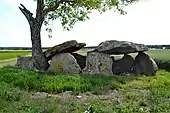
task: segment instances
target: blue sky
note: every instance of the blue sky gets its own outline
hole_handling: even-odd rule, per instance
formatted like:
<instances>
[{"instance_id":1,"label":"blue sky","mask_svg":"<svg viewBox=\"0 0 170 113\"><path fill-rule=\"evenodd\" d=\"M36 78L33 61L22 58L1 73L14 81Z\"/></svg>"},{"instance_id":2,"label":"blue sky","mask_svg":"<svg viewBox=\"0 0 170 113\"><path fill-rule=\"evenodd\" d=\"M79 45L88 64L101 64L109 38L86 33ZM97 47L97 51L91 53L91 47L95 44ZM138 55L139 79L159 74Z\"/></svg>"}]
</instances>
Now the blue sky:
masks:
<instances>
[{"instance_id":1,"label":"blue sky","mask_svg":"<svg viewBox=\"0 0 170 113\"><path fill-rule=\"evenodd\" d=\"M114 11L109 11L101 15L96 12L90 15L91 19L85 22L81 22L77 23L71 31L64 31L60 24L60 20L53 21L52 27L53 29L53 38L49 39L43 27L41 32L42 38L42 46L52 46L61 43L65 41L74 39L80 42L85 42L88 46L93 45L98 45L101 41L110 40L118 40L131 41L139 43L150 44L170 44L170 17L169 13L170 9L170 0L141 0L137 3L129 6L125 9L128 13L127 15L123 16L113 12ZM31 0L0 0L0 12L1 16L0 21L0 46L31 46L30 32L28 23L24 16L18 8L19 4L22 3L30 10L34 13L35 12L36 4Z\"/></svg>"}]
</instances>

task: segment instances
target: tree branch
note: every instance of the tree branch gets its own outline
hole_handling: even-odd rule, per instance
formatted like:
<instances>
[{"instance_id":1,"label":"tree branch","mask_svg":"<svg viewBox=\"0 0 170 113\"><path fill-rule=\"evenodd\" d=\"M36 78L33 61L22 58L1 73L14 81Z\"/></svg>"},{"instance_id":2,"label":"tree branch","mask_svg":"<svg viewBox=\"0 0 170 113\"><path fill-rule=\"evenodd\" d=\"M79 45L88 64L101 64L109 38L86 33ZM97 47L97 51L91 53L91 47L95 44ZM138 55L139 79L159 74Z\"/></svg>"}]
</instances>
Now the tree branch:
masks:
<instances>
[{"instance_id":1,"label":"tree branch","mask_svg":"<svg viewBox=\"0 0 170 113\"><path fill-rule=\"evenodd\" d=\"M27 9L26 8L23 4L20 4L21 8L20 6L19 8L21 11L25 16L29 23L30 25L31 23L30 22L34 19L33 14L34 13L32 13Z\"/></svg>"},{"instance_id":2,"label":"tree branch","mask_svg":"<svg viewBox=\"0 0 170 113\"><path fill-rule=\"evenodd\" d=\"M61 2L62 1L56 0L55 2L55 6L50 7L52 6L48 6L46 7L48 8L44 9L43 14L45 17L49 12L54 11L58 8Z\"/></svg>"},{"instance_id":3,"label":"tree branch","mask_svg":"<svg viewBox=\"0 0 170 113\"><path fill-rule=\"evenodd\" d=\"M68 3L70 5L74 3L76 1L74 0L56 0L55 3L56 4L52 7L50 6L46 6L49 8L44 9L44 16L48 14L49 12L54 11L61 5L59 4Z\"/></svg>"},{"instance_id":4,"label":"tree branch","mask_svg":"<svg viewBox=\"0 0 170 113\"><path fill-rule=\"evenodd\" d=\"M44 0L37 0L37 4L36 15L36 20L42 22L44 19L43 11L44 7Z\"/></svg>"}]
</instances>

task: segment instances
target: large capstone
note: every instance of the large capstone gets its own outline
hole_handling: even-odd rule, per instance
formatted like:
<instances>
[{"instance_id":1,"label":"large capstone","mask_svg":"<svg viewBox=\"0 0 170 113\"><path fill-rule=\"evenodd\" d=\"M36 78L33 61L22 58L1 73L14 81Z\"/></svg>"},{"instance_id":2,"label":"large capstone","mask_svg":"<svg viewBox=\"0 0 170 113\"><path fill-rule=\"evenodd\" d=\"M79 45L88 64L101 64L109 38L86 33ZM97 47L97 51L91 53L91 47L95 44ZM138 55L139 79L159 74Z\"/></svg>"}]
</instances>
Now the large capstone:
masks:
<instances>
[{"instance_id":1,"label":"large capstone","mask_svg":"<svg viewBox=\"0 0 170 113\"><path fill-rule=\"evenodd\" d=\"M54 56L53 57L50 63L50 68L49 66L48 71L53 72L61 73L74 74L79 74L81 73L81 69L76 60L70 53L59 53L61 54L57 54Z\"/></svg>"},{"instance_id":2,"label":"large capstone","mask_svg":"<svg viewBox=\"0 0 170 113\"><path fill-rule=\"evenodd\" d=\"M112 72L112 66L113 62L111 57L110 59L110 55L96 52L89 52L91 53L87 53L86 64L86 66L83 70L83 74L92 75L110 75L114 74Z\"/></svg>"},{"instance_id":3,"label":"large capstone","mask_svg":"<svg viewBox=\"0 0 170 113\"><path fill-rule=\"evenodd\" d=\"M86 56L81 55L76 53L72 53L72 54L77 61L77 62L81 68L82 69L84 69L86 65Z\"/></svg>"},{"instance_id":4,"label":"large capstone","mask_svg":"<svg viewBox=\"0 0 170 113\"><path fill-rule=\"evenodd\" d=\"M141 52L148 51L148 47L143 44L139 44L131 42L125 41L109 40L107 41L101 42L98 46L94 51L95 52L100 52L108 54L123 54L130 53Z\"/></svg>"},{"instance_id":5,"label":"large capstone","mask_svg":"<svg viewBox=\"0 0 170 113\"><path fill-rule=\"evenodd\" d=\"M47 60L51 60L52 57L58 53L71 53L76 51L82 48L87 44L83 43L79 43L75 40L70 40L72 41L68 41L63 43L50 48L45 51L44 54L47 59Z\"/></svg>"},{"instance_id":6,"label":"large capstone","mask_svg":"<svg viewBox=\"0 0 170 113\"><path fill-rule=\"evenodd\" d=\"M18 68L31 70L34 69L33 66L32 57L22 56L18 56L17 59L17 63L16 64Z\"/></svg>"},{"instance_id":7,"label":"large capstone","mask_svg":"<svg viewBox=\"0 0 170 113\"><path fill-rule=\"evenodd\" d=\"M153 59L151 58L146 54L142 52L141 52L139 53L138 54L135 59L135 61L134 70L136 74L153 75L155 75L158 69L157 65Z\"/></svg>"},{"instance_id":8,"label":"large capstone","mask_svg":"<svg viewBox=\"0 0 170 113\"><path fill-rule=\"evenodd\" d=\"M133 70L133 68L132 68L134 64L135 61L132 56L125 54L122 59L118 60L114 60L113 63L113 69L112 69L114 74L122 74L131 73Z\"/></svg>"}]
</instances>

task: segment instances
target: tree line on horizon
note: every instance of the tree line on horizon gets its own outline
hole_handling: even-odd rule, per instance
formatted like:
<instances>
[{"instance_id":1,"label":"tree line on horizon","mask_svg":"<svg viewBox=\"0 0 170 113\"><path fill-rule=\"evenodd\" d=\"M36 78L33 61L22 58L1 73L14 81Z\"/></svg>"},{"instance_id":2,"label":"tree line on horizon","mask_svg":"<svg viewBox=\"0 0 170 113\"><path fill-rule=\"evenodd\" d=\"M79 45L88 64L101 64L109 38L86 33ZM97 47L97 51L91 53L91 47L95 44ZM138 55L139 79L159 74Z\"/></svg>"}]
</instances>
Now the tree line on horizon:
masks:
<instances>
[{"instance_id":1,"label":"tree line on horizon","mask_svg":"<svg viewBox=\"0 0 170 113\"><path fill-rule=\"evenodd\" d=\"M0 47L0 50L30 50L33 48L31 47ZM146 46L150 49L170 49L170 45L148 45ZM84 47L84 49L93 49L97 47L98 46L88 46ZM42 47L42 49L47 49L50 47Z\"/></svg>"}]
</instances>

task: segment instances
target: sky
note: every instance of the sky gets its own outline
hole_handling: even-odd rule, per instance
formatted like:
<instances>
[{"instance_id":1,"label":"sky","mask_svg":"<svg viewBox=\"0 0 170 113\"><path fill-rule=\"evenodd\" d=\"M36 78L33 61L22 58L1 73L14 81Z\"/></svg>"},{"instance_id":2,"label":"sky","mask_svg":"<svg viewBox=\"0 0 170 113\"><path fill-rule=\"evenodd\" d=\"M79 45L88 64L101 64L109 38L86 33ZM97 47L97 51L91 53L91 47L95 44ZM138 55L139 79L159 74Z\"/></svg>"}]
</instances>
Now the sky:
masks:
<instances>
[{"instance_id":1,"label":"sky","mask_svg":"<svg viewBox=\"0 0 170 113\"><path fill-rule=\"evenodd\" d=\"M61 25L59 20L53 21L52 27L53 31L52 38L49 38L44 26L43 27L41 33L41 39L43 47L50 47L64 42L70 40L76 40L79 42L85 42L89 46L96 46L101 42L107 40L131 41L136 43L149 44L170 44L170 0L140 0L140 2L136 3L125 8L127 15L121 15L117 13L113 12L113 10L107 12L103 14L99 14L98 12L93 12L90 16L90 20L86 20L85 22L77 22L74 28L69 31L64 31ZM27 21L23 14L19 11L18 7L20 3L24 4L29 10L35 14L36 6L35 2L32 0L0 0L0 47L31 47L30 29Z\"/></svg>"}]
</instances>

